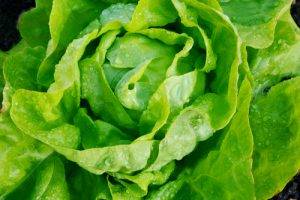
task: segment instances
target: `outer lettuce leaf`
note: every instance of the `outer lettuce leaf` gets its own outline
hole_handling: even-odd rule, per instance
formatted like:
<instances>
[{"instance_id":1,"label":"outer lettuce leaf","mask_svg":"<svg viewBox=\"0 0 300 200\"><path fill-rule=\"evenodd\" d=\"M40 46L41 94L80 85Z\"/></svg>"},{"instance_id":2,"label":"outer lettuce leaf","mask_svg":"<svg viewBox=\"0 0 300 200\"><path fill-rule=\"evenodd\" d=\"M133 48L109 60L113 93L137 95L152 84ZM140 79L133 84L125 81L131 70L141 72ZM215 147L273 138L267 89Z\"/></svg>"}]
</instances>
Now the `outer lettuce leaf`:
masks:
<instances>
[{"instance_id":1,"label":"outer lettuce leaf","mask_svg":"<svg viewBox=\"0 0 300 200\"><path fill-rule=\"evenodd\" d=\"M41 47L37 47L33 48L29 47L25 43L22 48L18 51L10 52L10 54L6 56L6 60L3 64L3 73L5 81L5 86L3 106L2 110L5 111L9 109L11 102L11 98L15 91L19 89L38 90L39 88L36 79L39 66L43 59L45 55L45 49Z\"/></svg>"},{"instance_id":2,"label":"outer lettuce leaf","mask_svg":"<svg viewBox=\"0 0 300 200\"><path fill-rule=\"evenodd\" d=\"M107 147L99 148L86 149L81 151L63 147L57 146L53 146L57 152L65 156L69 160L75 162L80 166L85 169L95 174L102 174L106 172L111 172L130 173L144 169L147 165L148 161L151 157L156 143L155 141L136 141L128 145L119 145Z\"/></svg>"},{"instance_id":3,"label":"outer lettuce leaf","mask_svg":"<svg viewBox=\"0 0 300 200\"><path fill-rule=\"evenodd\" d=\"M34 47L38 46L42 46L46 47L50 38L50 32L48 24L50 16L53 0L36 0L36 7L28 12L26 12L20 17L18 26L22 37L30 46Z\"/></svg>"},{"instance_id":4,"label":"outer lettuce leaf","mask_svg":"<svg viewBox=\"0 0 300 200\"><path fill-rule=\"evenodd\" d=\"M300 132L299 125L300 112L299 108L300 96L300 78L299 77L286 81L285 81L271 88L266 96L257 96L251 107L250 118L251 126L253 133L255 147L254 148L254 152L253 173L255 181L256 199L264 199L271 198L276 192L280 191L291 178L296 174L299 169L300 163L299 154Z\"/></svg>"},{"instance_id":5,"label":"outer lettuce leaf","mask_svg":"<svg viewBox=\"0 0 300 200\"><path fill-rule=\"evenodd\" d=\"M299 62L299 30L292 21L290 14L286 12L291 0L267 1L256 0L244 2L237 0L226 1L208 0L121 0L53 0L47 1L37 0L37 7L22 16L19 25L23 39L15 48L6 54L0 53L0 69L3 63L5 81L3 108L0 117L0 199L189 199L265 199L274 195L299 169L298 155L299 137ZM54 151L67 159L63 161L55 155L49 156ZM125 4L129 2L137 2L137 4Z\"/></svg>"},{"instance_id":6,"label":"outer lettuce leaf","mask_svg":"<svg viewBox=\"0 0 300 200\"><path fill-rule=\"evenodd\" d=\"M255 52L250 55L249 62L253 75L255 78L255 93L260 94L270 87L277 83L281 81L281 79L298 76L300 75L300 56L298 56L300 49L300 32L298 28L292 20L293 20L289 14L290 13L286 13L278 22L275 33L275 38L273 43L270 47L256 51L256 53L252 48L251 50Z\"/></svg>"},{"instance_id":7,"label":"outer lettuce leaf","mask_svg":"<svg viewBox=\"0 0 300 200\"><path fill-rule=\"evenodd\" d=\"M45 55L45 49L41 47L32 48L27 47L22 50L23 51L12 53L7 57L4 63L3 70L4 76L6 83L10 85L13 90L22 89L20 88L31 90L38 90L38 86L36 81L37 73L39 65L42 61Z\"/></svg>"},{"instance_id":8,"label":"outer lettuce leaf","mask_svg":"<svg viewBox=\"0 0 300 200\"><path fill-rule=\"evenodd\" d=\"M40 163L52 153L52 149L45 145L29 137L21 132L14 124L7 113L1 113L0 118L0 167L0 198L2 198L8 194L21 184L35 169Z\"/></svg>"},{"instance_id":9,"label":"outer lettuce leaf","mask_svg":"<svg viewBox=\"0 0 300 200\"><path fill-rule=\"evenodd\" d=\"M49 144L47 143L58 145L74 148L76 148L79 144L80 139L79 130L75 127L69 124L65 117L64 113L61 108L53 101L53 97L47 93L44 94L42 93L24 90L17 90L12 99L12 106L10 112L12 118L17 127L21 129L24 133L44 143Z\"/></svg>"},{"instance_id":10,"label":"outer lettuce leaf","mask_svg":"<svg viewBox=\"0 0 300 200\"><path fill-rule=\"evenodd\" d=\"M48 53L53 52L56 48L61 46L65 47L86 27L90 22L96 18L106 5L99 1L85 0L53 0L53 5L50 17L49 24L51 36L51 41L49 45Z\"/></svg>"},{"instance_id":11,"label":"outer lettuce leaf","mask_svg":"<svg viewBox=\"0 0 300 200\"><path fill-rule=\"evenodd\" d=\"M29 199L27 200L36 199L62 200L66 200L70 199L67 184L65 178L65 173L64 166L61 160L57 156L52 156L47 159L42 163L37 168L27 179L23 184L18 187L15 191L7 196L6 199L10 200L21 199Z\"/></svg>"},{"instance_id":12,"label":"outer lettuce leaf","mask_svg":"<svg viewBox=\"0 0 300 200\"><path fill-rule=\"evenodd\" d=\"M52 83L54 79L53 75L55 70L55 66L63 54L64 50L72 40L76 38L83 29L90 24L90 22L97 18L99 14L107 5L100 1L88 0L53 0L53 4L50 16L49 25L51 39L48 44L47 55L40 67L38 75L38 79L39 83L43 85L48 87Z\"/></svg>"},{"instance_id":13,"label":"outer lettuce leaf","mask_svg":"<svg viewBox=\"0 0 300 200\"><path fill-rule=\"evenodd\" d=\"M5 82L3 73L1 73L0 72L0 94L1 92L0 98L1 102L3 99L3 89L5 85ZM0 51L0 68L1 72L3 71L3 64L6 57L6 54L4 52Z\"/></svg>"},{"instance_id":14,"label":"outer lettuce leaf","mask_svg":"<svg viewBox=\"0 0 300 200\"><path fill-rule=\"evenodd\" d=\"M114 4L121 3L134 3L140 1L138 0L100 0L104 3L107 3L113 6Z\"/></svg>"},{"instance_id":15,"label":"outer lettuce leaf","mask_svg":"<svg viewBox=\"0 0 300 200\"><path fill-rule=\"evenodd\" d=\"M283 14L289 10L292 2L292 0L279 0L275 1L271 0L255 0L249 1L235 0L227 1L223 0L225 1L221 1L221 6L225 13L225 14L229 16L231 20L236 26L241 36L244 43L248 46L256 48L265 48L271 45L273 41L274 37L275 28L278 20Z\"/></svg>"},{"instance_id":16,"label":"outer lettuce leaf","mask_svg":"<svg viewBox=\"0 0 300 200\"><path fill-rule=\"evenodd\" d=\"M221 147L217 150L211 151L207 156L199 160L196 167L193 171L192 177L194 177L190 184L193 185L199 185L199 193L203 199L217 199L214 195L222 197L222 199L255 199L254 186L254 182L251 170L252 164L253 139L248 117L250 102L252 98L251 93L252 90L249 81L246 79L243 83L240 89L239 100L237 111L229 126L223 130L224 137L221 142ZM204 184L206 188L202 191L201 189ZM199 147L201 152L201 144L200 142ZM222 187L220 191L218 185ZM225 170L227 174L223 174ZM211 190L215 191L212 194ZM217 186L214 186L215 182Z\"/></svg>"},{"instance_id":17,"label":"outer lettuce leaf","mask_svg":"<svg viewBox=\"0 0 300 200\"><path fill-rule=\"evenodd\" d=\"M79 142L79 134L77 128L69 124L69 122L78 111L80 100L80 81L78 65L78 61L81 57L88 43L97 36L98 31L96 30L81 38L73 41L69 46L64 56L60 62L56 67L55 75L55 82L50 87L47 93L24 90L17 90L12 99L12 107L10 111L12 119L20 129L30 136L48 144L49 142L51 144L74 148L78 146Z\"/></svg>"}]
</instances>

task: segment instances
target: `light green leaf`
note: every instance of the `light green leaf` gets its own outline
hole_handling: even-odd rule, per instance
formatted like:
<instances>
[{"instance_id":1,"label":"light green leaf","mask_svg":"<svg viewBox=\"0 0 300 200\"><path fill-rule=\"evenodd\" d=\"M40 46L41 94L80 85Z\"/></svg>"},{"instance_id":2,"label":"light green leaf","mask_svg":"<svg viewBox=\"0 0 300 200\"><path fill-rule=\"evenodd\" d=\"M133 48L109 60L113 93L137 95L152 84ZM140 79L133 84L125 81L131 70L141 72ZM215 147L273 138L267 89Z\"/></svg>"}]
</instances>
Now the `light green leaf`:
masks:
<instances>
[{"instance_id":1,"label":"light green leaf","mask_svg":"<svg viewBox=\"0 0 300 200\"><path fill-rule=\"evenodd\" d=\"M265 49L258 50L255 54L250 57L249 62L253 75L255 78L255 93L260 94L266 89L281 81L281 79L286 78L292 77L300 75L300 56L298 55L300 50L300 31L295 25L289 13L286 13L278 22L275 33L275 37L274 41L271 46Z\"/></svg>"},{"instance_id":2,"label":"light green leaf","mask_svg":"<svg viewBox=\"0 0 300 200\"><path fill-rule=\"evenodd\" d=\"M222 187L222 189L219 193L219 188L212 185L208 186L213 192L207 189L203 190L199 187L199 193L203 195L203 199L219 199L215 196L221 196L223 191L225 195L221 199L255 199L254 186L254 182L251 171L252 165L253 138L249 122L249 108L252 97L252 89L248 80L246 79L242 84L239 94L239 102L237 111L230 124L226 129L218 134L224 134L219 149L209 152L207 156L205 155L198 161L190 180L190 185L202 185L202 186L216 183ZM199 146L201 152L201 142ZM227 174L223 174L225 170ZM206 151L203 148L202 151Z\"/></svg>"},{"instance_id":3,"label":"light green leaf","mask_svg":"<svg viewBox=\"0 0 300 200\"><path fill-rule=\"evenodd\" d=\"M87 99L90 105L93 112L98 116L103 117L106 121L118 126L128 129L133 129L135 126L135 124L120 103L109 86L102 66L104 62L107 49L109 48L115 39L119 31L115 30L104 34L98 47L95 54L90 58L88 58L80 62L81 77L82 87L82 98Z\"/></svg>"},{"instance_id":4,"label":"light green leaf","mask_svg":"<svg viewBox=\"0 0 300 200\"><path fill-rule=\"evenodd\" d=\"M0 97L1 103L3 99L3 91L5 84L4 76L3 73L0 73ZM6 54L0 50L0 71L3 72L3 64L6 57Z\"/></svg>"},{"instance_id":5,"label":"light green leaf","mask_svg":"<svg viewBox=\"0 0 300 200\"><path fill-rule=\"evenodd\" d=\"M108 58L113 67L124 68L134 68L122 77L122 78L118 83L115 90L116 95L121 103L127 108L129 109L141 111L145 109L151 96L164 79L167 68L171 65L175 52L174 48L159 41L151 39L139 34L129 34L117 40L108 53Z\"/></svg>"},{"instance_id":6,"label":"light green leaf","mask_svg":"<svg viewBox=\"0 0 300 200\"><path fill-rule=\"evenodd\" d=\"M202 94L205 86L204 79L205 79L202 73L198 73L197 71L195 71L179 76L173 76L165 80L158 89L153 95L150 100L147 109L143 113L140 120L139 125L141 134L146 133L151 133L142 138L152 138L156 132L164 126L167 122L167 120L170 120L183 109L184 105L188 103L194 97Z\"/></svg>"},{"instance_id":7,"label":"light green leaf","mask_svg":"<svg viewBox=\"0 0 300 200\"><path fill-rule=\"evenodd\" d=\"M0 179L0 199L7 195L20 185L26 179L28 175L32 173L39 164L53 152L48 146L44 145L38 141L31 138L21 132L14 124L7 113L1 113L0 118Z\"/></svg>"},{"instance_id":8,"label":"light green leaf","mask_svg":"<svg viewBox=\"0 0 300 200\"><path fill-rule=\"evenodd\" d=\"M55 150L66 157L69 160L77 163L78 165L92 173L97 174L102 174L106 172L111 172L130 173L141 170L145 168L151 155L156 142L154 141L136 141L128 145L118 145L109 147L99 148L94 148L81 151L62 147L54 145Z\"/></svg>"},{"instance_id":9,"label":"light green leaf","mask_svg":"<svg viewBox=\"0 0 300 200\"><path fill-rule=\"evenodd\" d=\"M39 65L44 57L45 55L45 49L41 47L32 48L28 47L21 51L8 55L4 63L3 71L6 82L8 84L15 90L22 88L30 90L37 90L38 86L36 80L37 73Z\"/></svg>"},{"instance_id":10,"label":"light green leaf","mask_svg":"<svg viewBox=\"0 0 300 200\"><path fill-rule=\"evenodd\" d=\"M117 128L110 124L106 122L99 120L98 120L94 122L88 115L84 109L80 109L74 120L75 121L75 125L80 129L81 135L82 144L85 149L101 147L118 145L121 144L126 144L130 143L130 137Z\"/></svg>"},{"instance_id":11,"label":"light green leaf","mask_svg":"<svg viewBox=\"0 0 300 200\"><path fill-rule=\"evenodd\" d=\"M53 0L36 0L36 7L29 11L22 14L19 20L18 28L19 28L21 36L30 46L34 47L38 46L42 46L46 47L50 38L50 32L48 24L50 16Z\"/></svg>"},{"instance_id":12,"label":"light green leaf","mask_svg":"<svg viewBox=\"0 0 300 200\"><path fill-rule=\"evenodd\" d=\"M53 51L57 48L66 47L86 26L100 14L101 10L107 5L100 1L86 0L53 0L53 4L49 22L50 31L51 35L51 41L49 45L48 54Z\"/></svg>"},{"instance_id":13,"label":"light green leaf","mask_svg":"<svg viewBox=\"0 0 300 200\"><path fill-rule=\"evenodd\" d=\"M146 199L147 200L158 200L156 199L164 200L183 199L188 199L189 197L187 196L191 194L189 193L184 193L181 191L180 191L185 181L185 179L181 177L180 176L177 180L171 181L157 189L149 193L149 194ZM181 196L178 196L179 191L181 192ZM181 197L183 198L180 198Z\"/></svg>"},{"instance_id":14,"label":"light green leaf","mask_svg":"<svg viewBox=\"0 0 300 200\"><path fill-rule=\"evenodd\" d=\"M132 20L125 27L127 31L132 32L144 29L151 27L163 26L170 23L174 22L177 18L177 14L172 4L169 0L140 0L134 11L132 18Z\"/></svg>"},{"instance_id":15,"label":"light green leaf","mask_svg":"<svg viewBox=\"0 0 300 200\"><path fill-rule=\"evenodd\" d=\"M15 92L12 99L12 105L10 111L11 116L16 126L20 129L26 134L44 143L48 144L48 143L72 148L76 148L80 142L80 138L79 131L76 127L71 125L66 121L65 114L61 108L61 104L57 105L51 94L31 91L20 89Z\"/></svg>"},{"instance_id":16,"label":"light green leaf","mask_svg":"<svg viewBox=\"0 0 300 200\"><path fill-rule=\"evenodd\" d=\"M279 0L275 1L271 0L256 0L248 1L236 0L226 1L221 1L221 6L225 13L231 20L236 26L241 36L244 43L248 46L256 48L265 48L271 45L273 41L274 37L275 27L279 18L286 12L289 10L292 2L292 0Z\"/></svg>"},{"instance_id":17,"label":"light green leaf","mask_svg":"<svg viewBox=\"0 0 300 200\"><path fill-rule=\"evenodd\" d=\"M28 200L35 199L63 200L70 200L67 184L65 178L65 173L64 166L61 160L57 157L51 156L41 163L25 182L16 189L13 193L9 194L6 198L7 200L24 199Z\"/></svg>"},{"instance_id":18,"label":"light green leaf","mask_svg":"<svg viewBox=\"0 0 300 200\"><path fill-rule=\"evenodd\" d=\"M79 75L78 62L82 55L88 43L97 36L97 30L86 35L82 38L73 41L69 46L64 56L56 68L55 75L55 81L49 88L47 93L31 91L22 89L15 92L12 99L11 116L15 124L25 133L36 139L48 144L48 143L67 147L76 148L79 143L79 132L77 128L69 124L70 121L77 112L80 101L80 79Z\"/></svg>"},{"instance_id":19,"label":"light green leaf","mask_svg":"<svg viewBox=\"0 0 300 200\"><path fill-rule=\"evenodd\" d=\"M185 33L181 34L179 34L175 32L160 28L150 28L145 30L137 31L137 32L146 36L152 39L159 40L164 43L171 46L183 46L182 50L175 54L175 57L174 55L170 55L170 57L174 57L172 63L168 68L166 75L168 77L175 75L180 75L191 71L196 67L195 64L199 59L203 59L198 55L196 56L191 53L192 49L194 46L194 39L186 34Z\"/></svg>"},{"instance_id":20,"label":"light green leaf","mask_svg":"<svg viewBox=\"0 0 300 200\"><path fill-rule=\"evenodd\" d=\"M181 1L175 0L171 0L174 5L181 19L182 24L186 27L186 31L193 35L198 44L201 48L205 48L206 52L206 57L204 66L202 66L202 70L206 72L208 72L216 68L216 56L213 51L212 46L212 42L203 28L200 27L198 23L198 14L197 9L190 6Z\"/></svg>"},{"instance_id":21,"label":"light green leaf","mask_svg":"<svg viewBox=\"0 0 300 200\"><path fill-rule=\"evenodd\" d=\"M159 152L157 159L149 169L150 170L157 170L169 162L175 159L180 160L185 156L193 151L198 141L202 141L207 139L212 136L214 132L223 128L229 123L236 109L237 97L237 81L238 67L241 61L240 48L240 41L234 29L229 21L221 14L203 4L192 1L187 1L187 4L193 7L199 11L201 17L213 26L219 26L214 33L214 40L217 41L222 40L227 42L221 44L217 42L212 43L215 50L215 52L218 57L217 62L217 67L214 71L216 75L214 80L212 81L211 88L214 93L208 93L199 97L192 105L184 109L174 120L170 126L163 140L160 141ZM222 28L218 25L222 23ZM221 56L227 54L227 57Z\"/></svg>"},{"instance_id":22,"label":"light green leaf","mask_svg":"<svg viewBox=\"0 0 300 200\"><path fill-rule=\"evenodd\" d=\"M173 57L174 52L174 48L159 41L151 39L145 36L138 34L127 34L124 36L116 39L114 43L107 53L107 58L112 66L118 68L134 68L148 60L160 57L166 56Z\"/></svg>"},{"instance_id":23,"label":"light green leaf","mask_svg":"<svg viewBox=\"0 0 300 200\"><path fill-rule=\"evenodd\" d=\"M61 100L64 108L67 113L72 113L69 115L73 116L75 115L79 106L80 100L80 73L78 63L84 52L86 47L91 41L97 37L98 30L94 30L81 38L74 40L68 47L65 54L62 58L59 63L55 68L54 78L55 82L51 84L48 90L48 93L58 97L57 101ZM63 95L63 97L59 96Z\"/></svg>"},{"instance_id":24,"label":"light green leaf","mask_svg":"<svg viewBox=\"0 0 300 200\"><path fill-rule=\"evenodd\" d=\"M135 5L133 4L129 4L117 3L119 4L114 4L112 5L108 8L102 11L101 15L100 16L100 22L102 25L103 26L114 21L118 21L121 22L122 25L126 25L129 21L130 22L132 15L135 9Z\"/></svg>"},{"instance_id":25,"label":"light green leaf","mask_svg":"<svg viewBox=\"0 0 300 200\"><path fill-rule=\"evenodd\" d=\"M39 88L36 79L39 66L43 59L45 55L45 49L41 47L37 47L33 48L27 46L29 45L24 45L21 50L12 52L6 56L5 62L3 64L3 73L5 81L5 90L4 95L3 110L9 110L11 102L11 98L14 93L17 89L27 89L38 90Z\"/></svg>"},{"instance_id":26,"label":"light green leaf","mask_svg":"<svg viewBox=\"0 0 300 200\"><path fill-rule=\"evenodd\" d=\"M101 199L110 200L111 198L110 192L109 190L107 181L105 175L101 176L89 173L89 172L85 170L74 164L69 167L69 176L67 176L67 181L70 195L70 199L75 200L84 200L82 199L89 200Z\"/></svg>"},{"instance_id":27,"label":"light green leaf","mask_svg":"<svg viewBox=\"0 0 300 200\"><path fill-rule=\"evenodd\" d=\"M107 5L100 1L88 0L53 0L53 4L50 16L49 25L51 39L48 44L47 55L40 67L38 75L38 80L40 84L48 87L53 81L53 73L55 70L55 66L63 54L64 51L69 44L73 40L77 37L82 30L89 25L91 21L92 21L98 17L100 13Z\"/></svg>"},{"instance_id":28,"label":"light green leaf","mask_svg":"<svg viewBox=\"0 0 300 200\"><path fill-rule=\"evenodd\" d=\"M285 184L296 174L300 166L299 151L300 139L299 124L300 112L299 108L300 96L300 78L299 77L280 83L270 89L266 96L258 96L252 104L250 115L250 121L254 139L253 172L255 183L255 188L257 199L266 199L271 197L284 188Z\"/></svg>"},{"instance_id":29,"label":"light green leaf","mask_svg":"<svg viewBox=\"0 0 300 200\"><path fill-rule=\"evenodd\" d=\"M161 185L165 183L169 178L173 172L175 168L175 164L176 163L172 162L167 165L163 167L160 171L146 172L142 172L135 175L130 175L117 173L112 175L118 179L124 187L131 188L137 187L140 189L140 193L141 197L143 197L147 195L148 191L148 187L151 185ZM132 182L133 183L128 183L128 181Z\"/></svg>"},{"instance_id":30,"label":"light green leaf","mask_svg":"<svg viewBox=\"0 0 300 200\"><path fill-rule=\"evenodd\" d=\"M113 91L115 90L116 86L118 83L127 72L131 70L132 69L124 68L118 68L112 67L109 63L105 63L103 66L103 71L104 69L105 76L110 87Z\"/></svg>"}]
</instances>

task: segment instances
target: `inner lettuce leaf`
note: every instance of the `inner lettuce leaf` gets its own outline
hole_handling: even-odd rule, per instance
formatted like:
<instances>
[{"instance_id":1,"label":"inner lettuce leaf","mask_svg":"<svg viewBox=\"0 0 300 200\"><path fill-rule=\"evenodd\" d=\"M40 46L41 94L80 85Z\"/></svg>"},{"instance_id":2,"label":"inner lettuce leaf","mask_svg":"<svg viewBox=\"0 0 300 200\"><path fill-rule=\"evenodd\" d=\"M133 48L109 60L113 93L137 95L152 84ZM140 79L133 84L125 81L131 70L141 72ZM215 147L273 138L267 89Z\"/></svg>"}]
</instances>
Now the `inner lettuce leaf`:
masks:
<instances>
[{"instance_id":1,"label":"inner lettuce leaf","mask_svg":"<svg viewBox=\"0 0 300 200\"><path fill-rule=\"evenodd\" d=\"M182 163L185 167L176 179L166 184L160 188L152 191L147 199L241 199L255 199L254 180L251 172L252 164L253 139L248 116L251 99L251 86L249 80L245 79L242 84L239 93L237 111L229 125L222 130L222 133L198 145L196 150ZM212 149L208 150L213 143L215 145Z\"/></svg>"},{"instance_id":2,"label":"inner lettuce leaf","mask_svg":"<svg viewBox=\"0 0 300 200\"><path fill-rule=\"evenodd\" d=\"M168 200L185 199L267 199L279 192L300 168L299 150L300 139L299 116L300 32L288 12L291 0L270 1L212 0L60 0L36 0L36 7L21 16L18 25L22 38L18 45L6 53L0 52L0 86L3 98L0 119L0 199L82 199L86 200L103 199L111 200L160 199Z\"/></svg>"}]
</instances>

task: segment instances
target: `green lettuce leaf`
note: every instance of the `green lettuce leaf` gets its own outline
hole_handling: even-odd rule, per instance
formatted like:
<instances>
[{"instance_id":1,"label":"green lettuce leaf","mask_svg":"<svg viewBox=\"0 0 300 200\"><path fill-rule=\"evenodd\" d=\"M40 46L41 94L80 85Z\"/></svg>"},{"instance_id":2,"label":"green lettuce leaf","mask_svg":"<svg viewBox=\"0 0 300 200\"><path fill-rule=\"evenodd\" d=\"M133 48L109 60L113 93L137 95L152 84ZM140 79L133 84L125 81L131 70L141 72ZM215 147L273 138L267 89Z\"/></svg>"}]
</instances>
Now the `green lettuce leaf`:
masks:
<instances>
[{"instance_id":1,"label":"green lettuce leaf","mask_svg":"<svg viewBox=\"0 0 300 200\"><path fill-rule=\"evenodd\" d=\"M7 196L6 199L10 200L19 199L40 199L61 200L69 200L70 197L65 177L65 173L64 166L62 162L59 158L55 156L51 156L41 163L24 183L19 186L15 191Z\"/></svg>"},{"instance_id":2,"label":"green lettuce leaf","mask_svg":"<svg viewBox=\"0 0 300 200\"><path fill-rule=\"evenodd\" d=\"M50 30L48 24L50 18L50 14L52 7L53 0L46 1L44 0L37 0L36 3L36 7L29 11L24 13L20 18L19 21L18 27L20 31L20 33L22 37L30 46L34 47L38 46L42 46L46 47L50 38Z\"/></svg>"},{"instance_id":3,"label":"green lettuce leaf","mask_svg":"<svg viewBox=\"0 0 300 200\"><path fill-rule=\"evenodd\" d=\"M49 22L49 27L51 38L48 44L47 55L44 60L39 69L38 78L39 83L45 86L49 86L53 81L54 77L53 76L55 69L54 67L62 56L65 49L73 39L75 39L84 28L90 24L90 22L98 17L100 11L104 9L107 5L100 1L88 0L53 0L52 10L51 10Z\"/></svg>"},{"instance_id":4,"label":"green lettuce leaf","mask_svg":"<svg viewBox=\"0 0 300 200\"><path fill-rule=\"evenodd\" d=\"M255 78L255 93L260 94L283 79L298 76L300 75L300 58L298 54L300 50L300 34L299 30L295 25L291 17L287 12L278 22L275 33L275 38L271 46L265 49L258 50L253 52L249 60L249 64L253 75Z\"/></svg>"},{"instance_id":5,"label":"green lettuce leaf","mask_svg":"<svg viewBox=\"0 0 300 200\"><path fill-rule=\"evenodd\" d=\"M175 199L255 199L254 184L254 180L251 172L252 164L253 139L248 116L250 104L252 98L251 93L252 88L248 80L245 80L240 88L239 97L239 101L237 111L230 124L218 135L205 142L199 143L196 151L182 164L187 165L175 181L171 181L160 188L151 192L147 199L165 199L163 200ZM210 150L212 143L216 146L213 150Z\"/></svg>"},{"instance_id":6,"label":"green lettuce leaf","mask_svg":"<svg viewBox=\"0 0 300 200\"><path fill-rule=\"evenodd\" d=\"M99 120L95 121L95 122L92 120L84 109L80 109L74 120L75 121L75 125L80 128L81 133L81 137L82 145L85 149L101 147L118 145L121 144L127 144L131 142L132 138L128 136L128 135L124 133L116 127L106 122Z\"/></svg>"},{"instance_id":7,"label":"green lettuce leaf","mask_svg":"<svg viewBox=\"0 0 300 200\"><path fill-rule=\"evenodd\" d=\"M255 0L251 1L233 0L88 0L36 0L36 7L21 15L18 26L22 37L20 43L6 53L0 51L0 86L2 105L0 116L0 199L105 199L109 200L156 199L268 199L278 193L299 169L299 115L300 33L289 12L292 0Z\"/></svg>"},{"instance_id":8,"label":"green lettuce leaf","mask_svg":"<svg viewBox=\"0 0 300 200\"><path fill-rule=\"evenodd\" d=\"M287 181L291 179L297 172L299 170L300 162L298 155L299 155L299 145L300 141L299 136L299 108L300 96L299 77L280 83L272 87L266 95L262 95L256 98L251 107L250 117L251 127L253 131L254 145L255 145L253 159L253 174L255 182L255 188L257 199L263 199L270 198L284 187Z\"/></svg>"},{"instance_id":9,"label":"green lettuce leaf","mask_svg":"<svg viewBox=\"0 0 300 200\"><path fill-rule=\"evenodd\" d=\"M279 19L285 12L289 10L292 0L280 0L276 1L270 0L255 0L246 2L241 0L232 0L228 1L222 0L220 4L226 15L228 15L232 21L236 26L242 38L244 43L249 46L256 48L265 48L271 45L273 41L274 37L275 28L277 23Z\"/></svg>"},{"instance_id":10,"label":"green lettuce leaf","mask_svg":"<svg viewBox=\"0 0 300 200\"><path fill-rule=\"evenodd\" d=\"M174 22L177 18L176 10L174 8L172 4L169 0L139 0L136 8L133 13L132 20L125 26L127 31L131 32L140 30L145 29L150 27L163 26L170 23Z\"/></svg>"},{"instance_id":11,"label":"green lettuce leaf","mask_svg":"<svg viewBox=\"0 0 300 200\"><path fill-rule=\"evenodd\" d=\"M69 147L77 147L80 139L79 136L78 129L68 123L77 112L80 101L80 79L79 74L78 61L81 57L88 43L97 36L98 31L96 30L81 38L73 41L68 48L65 55L56 67L55 75L55 81L49 88L47 93L33 91L21 89L16 91L12 99L12 106L10 111L12 119L22 131L32 137L47 143ZM68 76L64 75L68 72Z\"/></svg>"},{"instance_id":12,"label":"green lettuce leaf","mask_svg":"<svg viewBox=\"0 0 300 200\"><path fill-rule=\"evenodd\" d=\"M165 183L173 172L174 171L175 163L170 163L163 168L159 171L151 172L142 172L138 174L134 175L129 175L117 173L115 174L111 174L116 178L114 179L120 183L118 184L112 184L112 182L109 182L109 186L112 193L113 199L139 199L146 196L148 192L149 186L154 185L161 185Z\"/></svg>"},{"instance_id":13,"label":"green lettuce leaf","mask_svg":"<svg viewBox=\"0 0 300 200\"><path fill-rule=\"evenodd\" d=\"M230 22L217 12L203 4L192 1L188 1L187 5L199 10L202 14L198 17L204 17L205 13L214 19L210 19L214 25L223 24L223 30L219 26L219 32L215 33L216 42L224 37L229 36L231 40L227 40L226 45L230 45L226 49L227 54L231 49L232 53L231 56L226 57L222 57L224 49L224 44L221 48L217 42L215 44L216 54L220 56L217 63L218 66L215 70L215 78L212 83L211 90L216 93L208 93L199 97L192 105L184 109L175 119L169 128L164 139L160 142L158 158L148 170L157 170L169 162L175 159L180 160L185 156L193 151L198 141L205 140L213 135L213 133L227 125L235 111L237 98L237 75L241 57L239 50L240 46L240 42ZM183 6L187 4L179 4ZM209 20L208 18L204 19L205 20ZM213 86L218 85L218 87Z\"/></svg>"},{"instance_id":14,"label":"green lettuce leaf","mask_svg":"<svg viewBox=\"0 0 300 200\"><path fill-rule=\"evenodd\" d=\"M15 91L19 89L38 90L40 89L36 80L38 68L43 59L45 55L45 49L41 47L32 48L25 44L22 48L22 50L12 52L7 56L3 65L3 74L5 81L5 86L3 106L2 110L8 110L10 107L11 98Z\"/></svg>"},{"instance_id":15,"label":"green lettuce leaf","mask_svg":"<svg viewBox=\"0 0 300 200\"><path fill-rule=\"evenodd\" d=\"M0 72L0 94L1 92L0 98L1 102L3 99L3 91L5 84L4 76L2 72L1 74ZM0 67L1 73L3 70L3 64L6 57L6 54L4 52L0 51Z\"/></svg>"},{"instance_id":16,"label":"green lettuce leaf","mask_svg":"<svg viewBox=\"0 0 300 200\"><path fill-rule=\"evenodd\" d=\"M52 153L52 149L38 141L31 138L26 135L19 130L12 121L8 113L1 113L0 116L0 165L1 165L0 172L0 198L4 198L6 196L15 189L35 170L38 165Z\"/></svg>"},{"instance_id":17,"label":"green lettuce leaf","mask_svg":"<svg viewBox=\"0 0 300 200\"><path fill-rule=\"evenodd\" d=\"M107 82L103 68L102 68L107 50L111 45L115 39L118 32L117 30L113 30L104 34L98 47L95 54L90 58L88 58L80 62L81 77L82 87L82 98L88 100L92 110L95 114L95 115L103 117L107 121L114 124L122 127L131 129L135 127L135 124L130 117L126 112L109 86L108 82Z\"/></svg>"},{"instance_id":18,"label":"green lettuce leaf","mask_svg":"<svg viewBox=\"0 0 300 200\"><path fill-rule=\"evenodd\" d=\"M70 199L79 200L85 199L88 200L101 199L105 199L110 200L111 198L110 192L109 190L107 181L105 175L101 176L90 173L76 165L66 165L69 166L66 170L67 177L66 178L67 180L70 197Z\"/></svg>"}]
</instances>

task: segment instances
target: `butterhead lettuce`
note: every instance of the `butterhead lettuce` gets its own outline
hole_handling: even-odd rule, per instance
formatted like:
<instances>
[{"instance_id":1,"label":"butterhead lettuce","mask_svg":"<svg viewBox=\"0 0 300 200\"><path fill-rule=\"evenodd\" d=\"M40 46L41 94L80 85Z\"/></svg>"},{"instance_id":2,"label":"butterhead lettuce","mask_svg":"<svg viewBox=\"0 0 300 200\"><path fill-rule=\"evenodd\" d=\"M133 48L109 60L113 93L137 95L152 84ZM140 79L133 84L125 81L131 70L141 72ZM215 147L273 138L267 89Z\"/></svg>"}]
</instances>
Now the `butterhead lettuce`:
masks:
<instances>
[{"instance_id":1,"label":"butterhead lettuce","mask_svg":"<svg viewBox=\"0 0 300 200\"><path fill-rule=\"evenodd\" d=\"M200 199L268 199L278 193L300 168L300 34L289 13L292 0L254 0L250 1L234 0L80 0L36 0L36 7L20 16L19 27L22 38L21 42L7 53L0 52L0 67L4 74L0 78L2 105L0 117L0 199L77 199L84 200L101 199L114 200L151 199L155 200Z\"/></svg>"}]
</instances>

